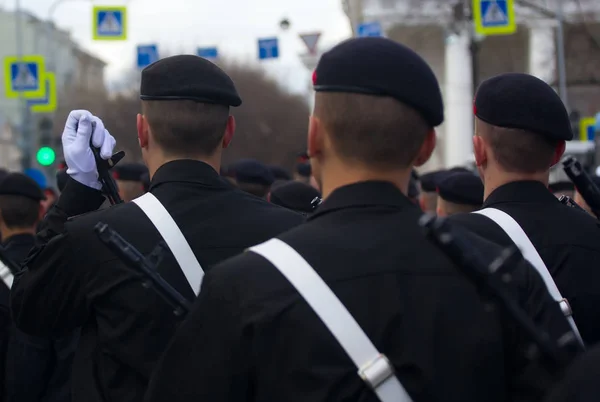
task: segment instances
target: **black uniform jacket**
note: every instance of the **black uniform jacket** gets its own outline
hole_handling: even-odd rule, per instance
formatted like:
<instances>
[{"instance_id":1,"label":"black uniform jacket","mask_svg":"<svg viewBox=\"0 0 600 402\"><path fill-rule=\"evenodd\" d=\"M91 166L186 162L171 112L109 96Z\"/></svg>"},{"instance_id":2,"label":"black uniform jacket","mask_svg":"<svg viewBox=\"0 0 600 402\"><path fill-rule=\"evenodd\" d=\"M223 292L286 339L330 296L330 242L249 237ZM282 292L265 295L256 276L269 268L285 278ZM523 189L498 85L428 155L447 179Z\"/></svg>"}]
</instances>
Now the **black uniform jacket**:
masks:
<instances>
[{"instance_id":1,"label":"black uniform jacket","mask_svg":"<svg viewBox=\"0 0 600 402\"><path fill-rule=\"evenodd\" d=\"M441 401L447 402L523 400L516 395L539 395L536 382L523 383L521 375L528 368L521 356L522 335L499 311L487 312L476 289L436 247L427 241L418 225L420 210L391 183L373 181L353 184L335 190L309 218L307 223L278 237L298 251L326 282L364 330L376 347L392 361L399 379L416 402ZM237 401L323 402L328 401L378 401L377 397L361 380L353 363L314 312L285 278L261 256L248 252L219 265L206 276L192 312L179 329L153 376L146 402ZM532 269L519 273L519 285L530 290L522 304L539 325L558 335L568 331L568 324L546 290L540 277Z\"/></svg>"},{"instance_id":2,"label":"black uniform jacket","mask_svg":"<svg viewBox=\"0 0 600 402\"><path fill-rule=\"evenodd\" d=\"M557 383L544 402L597 402L600 398L600 345L591 349L571 365L563 380Z\"/></svg>"},{"instance_id":3,"label":"black uniform jacket","mask_svg":"<svg viewBox=\"0 0 600 402\"><path fill-rule=\"evenodd\" d=\"M104 201L99 192L70 180L55 209L45 218L46 226L39 236L44 244L27 262L24 274L16 280L12 293L12 310L17 326L25 332L40 336L57 336L82 326L81 337L73 367L73 400L88 402L141 400L154 366L178 324L169 306L151 289L143 288L139 274L122 263L97 237L92 228L98 222L104 222L117 231L144 254L149 254L161 239L155 227L135 204L127 203L78 217L64 225L65 217L98 207ZM227 183L208 164L190 160L180 160L167 163L158 169L153 178L150 190L163 204L181 229L203 268L207 270L217 263L299 224L304 220L302 216L239 191ZM194 299L193 293L172 255L168 253L159 267L159 273L184 296Z\"/></svg>"},{"instance_id":4,"label":"black uniform jacket","mask_svg":"<svg viewBox=\"0 0 600 402\"><path fill-rule=\"evenodd\" d=\"M551 192L540 182L523 181L506 184L493 191L485 201L483 208L490 207L504 211L516 220L528 236L553 277L563 297L567 298L572 307L574 319L586 344L591 345L600 341L600 222L583 212L561 204ZM450 221L502 245L509 245L511 241L502 229L487 217L476 214L461 214L450 217Z\"/></svg>"}]
</instances>

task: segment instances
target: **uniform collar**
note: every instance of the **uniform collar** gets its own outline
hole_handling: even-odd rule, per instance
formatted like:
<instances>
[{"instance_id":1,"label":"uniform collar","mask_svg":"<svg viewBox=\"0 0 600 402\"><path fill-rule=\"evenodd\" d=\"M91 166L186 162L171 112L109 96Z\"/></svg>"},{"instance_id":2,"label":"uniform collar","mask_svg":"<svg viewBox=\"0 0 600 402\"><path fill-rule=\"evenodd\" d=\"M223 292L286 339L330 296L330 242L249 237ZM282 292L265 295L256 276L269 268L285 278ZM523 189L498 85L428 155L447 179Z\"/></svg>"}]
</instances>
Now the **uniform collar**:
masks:
<instances>
[{"instance_id":1,"label":"uniform collar","mask_svg":"<svg viewBox=\"0 0 600 402\"><path fill-rule=\"evenodd\" d=\"M314 213L307 217L309 221L328 213L338 210L355 207L386 206L400 209L407 208L413 208L418 209L399 189L390 182L380 181L367 181L350 184L339 188L333 191L323 202Z\"/></svg>"},{"instance_id":2,"label":"uniform collar","mask_svg":"<svg viewBox=\"0 0 600 402\"><path fill-rule=\"evenodd\" d=\"M35 239L35 235L31 234L23 233L25 234L19 234L13 235L6 239L3 239L2 243L4 247L15 244L18 245L28 245L33 243Z\"/></svg>"},{"instance_id":3,"label":"uniform collar","mask_svg":"<svg viewBox=\"0 0 600 402\"><path fill-rule=\"evenodd\" d=\"M152 178L150 186L150 191L164 183L172 182L189 183L198 183L210 187L221 187L226 188L232 186L222 178L210 165L200 161L188 159L183 159L168 162L159 167Z\"/></svg>"},{"instance_id":4,"label":"uniform collar","mask_svg":"<svg viewBox=\"0 0 600 402\"><path fill-rule=\"evenodd\" d=\"M483 207L492 207L493 205L510 202L511 203L538 203L557 202L556 198L548 189L544 184L538 181L517 181L500 186L493 191L484 202Z\"/></svg>"}]
</instances>

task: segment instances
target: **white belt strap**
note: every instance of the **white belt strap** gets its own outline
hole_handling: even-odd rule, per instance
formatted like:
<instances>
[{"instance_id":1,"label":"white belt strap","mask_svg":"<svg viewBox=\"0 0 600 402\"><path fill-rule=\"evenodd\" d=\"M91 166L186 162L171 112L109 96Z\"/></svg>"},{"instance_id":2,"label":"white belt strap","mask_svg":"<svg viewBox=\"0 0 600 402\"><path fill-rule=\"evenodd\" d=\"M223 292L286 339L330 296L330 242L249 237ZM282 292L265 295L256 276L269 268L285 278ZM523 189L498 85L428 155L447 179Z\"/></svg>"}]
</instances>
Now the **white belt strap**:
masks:
<instances>
[{"instance_id":1,"label":"white belt strap","mask_svg":"<svg viewBox=\"0 0 600 402\"><path fill-rule=\"evenodd\" d=\"M321 278L302 256L286 243L277 239L273 239L249 249L265 258L283 274L312 308L347 353L358 369L358 373L361 378L377 395L382 402L412 402L411 398L394 374L392 365L384 355L379 353L373 344L345 307Z\"/></svg>"},{"instance_id":2,"label":"white belt strap","mask_svg":"<svg viewBox=\"0 0 600 402\"><path fill-rule=\"evenodd\" d=\"M143 211L159 232L175 258L195 295L198 296L203 278L204 272L192 250L177 224L169 213L159 200L152 193L149 192L132 201Z\"/></svg>"},{"instance_id":3,"label":"white belt strap","mask_svg":"<svg viewBox=\"0 0 600 402\"><path fill-rule=\"evenodd\" d=\"M524 257L538 272L541 276L550 294L559 304L573 331L581 343L583 344L579 331L573 319L571 309L567 299L563 298L555 282L545 264L539 254L522 228L510 215L500 210L493 208L485 208L485 209L473 212L489 218L499 225L519 248Z\"/></svg>"},{"instance_id":4,"label":"white belt strap","mask_svg":"<svg viewBox=\"0 0 600 402\"><path fill-rule=\"evenodd\" d=\"M14 277L10 269L1 261L0 262L0 278L9 289L11 290L14 279Z\"/></svg>"}]
</instances>

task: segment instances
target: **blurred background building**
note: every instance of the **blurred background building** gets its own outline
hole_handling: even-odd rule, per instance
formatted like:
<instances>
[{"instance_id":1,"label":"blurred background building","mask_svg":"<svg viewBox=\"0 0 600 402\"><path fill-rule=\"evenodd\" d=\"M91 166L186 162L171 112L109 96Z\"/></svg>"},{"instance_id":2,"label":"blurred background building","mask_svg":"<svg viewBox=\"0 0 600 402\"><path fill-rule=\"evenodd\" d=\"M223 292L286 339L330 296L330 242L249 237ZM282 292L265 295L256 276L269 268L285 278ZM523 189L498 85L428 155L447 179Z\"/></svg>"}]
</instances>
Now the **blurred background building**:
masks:
<instances>
[{"instance_id":1,"label":"blurred background building","mask_svg":"<svg viewBox=\"0 0 600 402\"><path fill-rule=\"evenodd\" d=\"M105 62L82 49L73 39L68 31L59 29L50 21L44 21L26 12L17 13L6 11L0 8L0 60L7 56L18 55L18 41L16 36L18 20L20 15L22 54L44 55L46 62L46 70L56 73L57 97L61 99L74 91L84 90L99 93L105 92L104 75ZM50 141L57 145L58 138L43 139L51 133L57 134L52 126L54 121L53 114L39 114L26 111L19 99L9 99L5 97L4 78L0 82L0 167L17 170L21 168L21 152L18 142L22 139L18 134L24 131L35 139L33 144ZM34 146L31 150L32 154L38 148Z\"/></svg>"},{"instance_id":2,"label":"blurred background building","mask_svg":"<svg viewBox=\"0 0 600 402\"><path fill-rule=\"evenodd\" d=\"M354 32L359 24L376 21L380 23L387 37L405 44L419 53L429 62L442 85L446 104L447 121L452 120L458 107L464 113L465 105L453 105L453 100L449 96L448 74L456 60L455 46L457 21L470 18L469 12L471 1L443 0L342 0L344 8ZM472 71L472 83L474 87L483 80L494 75L507 72L529 72L558 88L557 62L557 27L556 14L560 0L514 0L518 29L515 34L503 36L475 37L475 43L466 44L473 59L471 66L461 66ZM574 126L578 135L578 121L580 117L594 116L600 109L600 21L600 0L562 0L562 11L564 15L564 42L568 107L572 114ZM446 124L438 130L439 145L428 169L452 164L453 147L462 147L466 138L472 136L471 132L461 133L449 132ZM572 143L569 148L576 150L591 148L585 144ZM454 91L462 90L455 86Z\"/></svg>"}]
</instances>

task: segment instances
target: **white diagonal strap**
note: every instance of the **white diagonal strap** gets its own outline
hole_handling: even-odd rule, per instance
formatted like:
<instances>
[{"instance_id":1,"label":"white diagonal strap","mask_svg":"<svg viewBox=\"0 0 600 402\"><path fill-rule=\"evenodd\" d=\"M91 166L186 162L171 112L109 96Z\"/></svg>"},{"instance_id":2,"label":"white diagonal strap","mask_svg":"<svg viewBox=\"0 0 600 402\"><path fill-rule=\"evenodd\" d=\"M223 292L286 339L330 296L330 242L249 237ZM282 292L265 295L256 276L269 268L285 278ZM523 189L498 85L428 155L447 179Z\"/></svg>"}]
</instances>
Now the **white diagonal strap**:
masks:
<instances>
[{"instance_id":1,"label":"white diagonal strap","mask_svg":"<svg viewBox=\"0 0 600 402\"><path fill-rule=\"evenodd\" d=\"M520 225L508 214L503 211L493 208L485 208L485 209L473 212L487 217L492 220L506 232L506 233L519 248L523 256L538 272L541 276L551 296L558 302L561 309L575 334L581 343L583 344L581 336L572 316L572 312L567 299L563 298L555 282L545 264L534 246Z\"/></svg>"},{"instance_id":2,"label":"white diagonal strap","mask_svg":"<svg viewBox=\"0 0 600 402\"><path fill-rule=\"evenodd\" d=\"M10 269L1 261L0 262L0 278L5 285L10 289L12 288L13 280L14 282L14 277Z\"/></svg>"},{"instance_id":3,"label":"white diagonal strap","mask_svg":"<svg viewBox=\"0 0 600 402\"><path fill-rule=\"evenodd\" d=\"M283 241L276 239L272 239L249 249L265 258L283 274L312 308L350 357L358 369L358 374L383 402L412 402L411 398L394 374L393 367L386 357L378 352L373 344L349 312L322 279L301 255Z\"/></svg>"},{"instance_id":4,"label":"white diagonal strap","mask_svg":"<svg viewBox=\"0 0 600 402\"><path fill-rule=\"evenodd\" d=\"M195 295L198 296L203 278L204 272L196 257L180 229L167 210L162 204L152 193L149 192L132 201L143 211L156 228L169 248L175 258Z\"/></svg>"}]
</instances>

